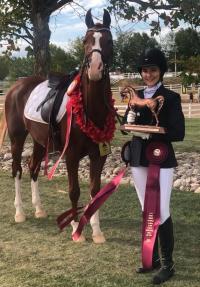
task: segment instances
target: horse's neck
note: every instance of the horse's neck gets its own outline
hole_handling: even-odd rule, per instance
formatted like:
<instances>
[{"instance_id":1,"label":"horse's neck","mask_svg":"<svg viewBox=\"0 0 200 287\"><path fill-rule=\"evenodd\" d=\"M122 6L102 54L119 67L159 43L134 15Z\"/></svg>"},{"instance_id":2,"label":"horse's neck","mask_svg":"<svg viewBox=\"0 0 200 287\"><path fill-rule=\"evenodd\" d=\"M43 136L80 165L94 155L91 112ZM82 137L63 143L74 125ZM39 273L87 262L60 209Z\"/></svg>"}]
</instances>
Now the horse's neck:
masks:
<instances>
[{"instance_id":1,"label":"horse's neck","mask_svg":"<svg viewBox=\"0 0 200 287\"><path fill-rule=\"evenodd\" d=\"M110 82L109 78L104 79L98 82L90 81L86 78L83 78L82 86L83 92L83 98L84 108L86 115L89 118L101 128L104 125L106 117L108 113L109 98L107 97L109 96Z\"/></svg>"}]
</instances>

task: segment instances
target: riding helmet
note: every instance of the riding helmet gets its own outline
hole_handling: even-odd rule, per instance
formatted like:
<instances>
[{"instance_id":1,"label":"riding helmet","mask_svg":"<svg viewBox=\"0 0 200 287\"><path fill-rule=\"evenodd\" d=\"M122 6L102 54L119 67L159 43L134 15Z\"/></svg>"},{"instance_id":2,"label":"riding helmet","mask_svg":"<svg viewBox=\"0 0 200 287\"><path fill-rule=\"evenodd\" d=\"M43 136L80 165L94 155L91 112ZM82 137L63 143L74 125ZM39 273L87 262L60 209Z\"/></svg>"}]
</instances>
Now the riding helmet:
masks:
<instances>
[{"instance_id":1,"label":"riding helmet","mask_svg":"<svg viewBox=\"0 0 200 287\"><path fill-rule=\"evenodd\" d=\"M165 56L163 52L157 48L152 48L144 51L141 55L139 59L138 70L141 75L142 67L156 66L160 68L161 73L162 77L167 70L167 62Z\"/></svg>"}]
</instances>

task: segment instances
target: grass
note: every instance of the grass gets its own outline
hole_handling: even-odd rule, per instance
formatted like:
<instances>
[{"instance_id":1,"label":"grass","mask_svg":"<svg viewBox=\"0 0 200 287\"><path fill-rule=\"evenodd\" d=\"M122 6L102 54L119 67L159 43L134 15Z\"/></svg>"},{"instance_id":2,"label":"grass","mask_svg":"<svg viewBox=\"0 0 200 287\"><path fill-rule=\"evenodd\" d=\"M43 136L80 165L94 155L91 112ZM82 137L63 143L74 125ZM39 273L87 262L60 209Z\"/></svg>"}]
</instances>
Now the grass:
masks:
<instances>
[{"instance_id":1,"label":"grass","mask_svg":"<svg viewBox=\"0 0 200 287\"><path fill-rule=\"evenodd\" d=\"M185 127L186 132L184 141L182 142L177 142L173 143L175 150L179 152L200 152L200 119L186 119L185 121L186 129ZM120 131L118 130L117 130L112 144L115 146L121 146L127 141L131 139L131 133L126 136L127 135L122 135Z\"/></svg>"},{"instance_id":2,"label":"grass","mask_svg":"<svg viewBox=\"0 0 200 287\"><path fill-rule=\"evenodd\" d=\"M101 223L103 231L107 239L106 243L102 245L95 245L91 239L91 230L88 225L85 230L87 242L80 244L72 243L70 236L71 228L59 234L55 221L59 214L70 207L68 195L63 193L58 193L58 189L66 190L66 178L57 176L51 183L41 176L41 194L44 205L49 215L47 219L34 219L31 203L30 183L28 176L23 176L23 198L27 219L24 224L14 224L14 184L9 174L1 172L0 177L1 186L0 201L1 219L0 246L0 287L7 287L95 287L140 287L151 286L151 274L138 275L133 271L140 263L140 226L141 222L140 209L136 195L131 186L120 186L119 190L105 203L101 210ZM176 264L176 276L162 286L177 287L198 287L200 282L199 263L200 253L199 240L200 236L199 221L199 195L186 192L174 191L172 198L172 212L174 219L175 239L175 249L174 256ZM82 183L81 202L88 202L89 197L87 184Z\"/></svg>"},{"instance_id":3,"label":"grass","mask_svg":"<svg viewBox=\"0 0 200 287\"><path fill-rule=\"evenodd\" d=\"M134 272L135 268L140 265L140 233L141 223L140 208L136 195L131 186L127 185L120 186L119 191L111 196L101 209L101 223L102 229L107 239L106 243L102 245L95 245L91 239L91 230L88 225L85 229L87 242L80 244L72 243L71 238L71 229L67 228L63 233L59 233L56 224L56 217L62 212L70 207L68 194L58 193L58 190L65 190L67 185L66 178L57 176L50 184L45 177L40 177L42 201L49 215L46 219L35 219L33 215L34 211L31 204L30 182L28 176L23 176L23 192L22 196L27 217L27 222L18 225L14 221L14 183L9 173L0 172L1 191L0 196L0 287L102 287L140 287L151 286L152 274L139 275ZM176 287L199 287L200 277L199 267L200 263L200 249L199 240L200 236L199 219L200 215L199 204L199 195L187 192L174 191L172 197L172 214L174 219L175 241L175 248L174 255L176 266L176 274L174 278L161 286ZM176 151L200 152L200 119L186 119L186 136L184 142L174 143ZM131 138L131 134L125 136L117 131L112 145L119 146ZM82 192L80 201L85 203L89 201L88 187L85 183L81 183Z\"/></svg>"}]
</instances>

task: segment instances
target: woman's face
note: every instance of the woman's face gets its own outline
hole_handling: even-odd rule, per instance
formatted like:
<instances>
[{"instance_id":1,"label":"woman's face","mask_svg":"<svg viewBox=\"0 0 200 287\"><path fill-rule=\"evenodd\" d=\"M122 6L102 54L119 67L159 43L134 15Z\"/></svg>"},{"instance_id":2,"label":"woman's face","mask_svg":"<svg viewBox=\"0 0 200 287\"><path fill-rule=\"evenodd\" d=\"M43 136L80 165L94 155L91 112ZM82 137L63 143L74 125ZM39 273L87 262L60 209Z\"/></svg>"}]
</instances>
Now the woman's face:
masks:
<instances>
[{"instance_id":1,"label":"woman's face","mask_svg":"<svg viewBox=\"0 0 200 287\"><path fill-rule=\"evenodd\" d=\"M161 73L159 67L155 66L151 66L149 67L142 67L141 75L144 82L148 87L151 87L158 83L160 79Z\"/></svg>"}]
</instances>

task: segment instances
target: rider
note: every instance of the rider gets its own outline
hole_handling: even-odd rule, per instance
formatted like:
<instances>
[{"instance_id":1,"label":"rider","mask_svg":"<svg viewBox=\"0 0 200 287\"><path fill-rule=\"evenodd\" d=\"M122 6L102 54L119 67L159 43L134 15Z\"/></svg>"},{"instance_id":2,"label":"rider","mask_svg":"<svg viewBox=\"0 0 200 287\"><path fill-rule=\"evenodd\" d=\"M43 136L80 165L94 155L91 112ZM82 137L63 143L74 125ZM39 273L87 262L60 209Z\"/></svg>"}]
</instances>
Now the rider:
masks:
<instances>
[{"instance_id":1,"label":"rider","mask_svg":"<svg viewBox=\"0 0 200 287\"><path fill-rule=\"evenodd\" d=\"M146 86L146 88L138 92L139 97L144 98L154 98L160 95L164 96L164 103L159 115L159 126L166 128L166 134L140 134L134 134L130 145L131 151L130 165L135 188L143 211L148 169L149 162L146 157L145 150L148 144L153 141L157 141L165 143L168 148L168 157L161 165L159 178L160 184L160 224L154 246L153 250L152 265L152 270L141 267L136 270L137 273L144 273L156 269L160 268L153 278L153 284L159 284L168 280L174 273L174 264L172 256L174 245L173 225L170 213L170 200L172 188L174 167L177 167L177 162L172 144L173 141L182 141L185 133L184 117L181 106L181 100L180 95L164 87L163 82L163 77L167 69L167 64L165 56L163 52L156 48L152 48L147 50L140 56L138 70ZM129 107L124 116L125 122L143 125L155 125L155 120L152 116L151 111L146 107L141 108L135 108L133 112ZM161 258L160 260L158 249L158 237L159 237L161 253Z\"/></svg>"}]
</instances>

